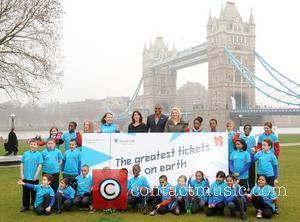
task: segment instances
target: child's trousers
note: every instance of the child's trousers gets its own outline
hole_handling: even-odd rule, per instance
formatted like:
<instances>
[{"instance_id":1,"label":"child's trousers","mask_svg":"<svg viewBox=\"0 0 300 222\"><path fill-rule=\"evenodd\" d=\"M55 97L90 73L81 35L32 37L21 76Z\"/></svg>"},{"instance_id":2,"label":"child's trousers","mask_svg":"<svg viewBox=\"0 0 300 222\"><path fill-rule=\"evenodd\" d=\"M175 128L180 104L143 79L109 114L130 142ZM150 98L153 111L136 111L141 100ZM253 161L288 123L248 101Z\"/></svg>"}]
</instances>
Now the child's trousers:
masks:
<instances>
[{"instance_id":1,"label":"child's trousers","mask_svg":"<svg viewBox=\"0 0 300 222\"><path fill-rule=\"evenodd\" d=\"M48 195L44 195L43 199L44 199L43 203L42 203L35 208L35 212L36 211L38 215L41 215L45 213L49 214L51 214L49 213L51 212L47 213L45 209L48 207L49 207L51 201L51 197Z\"/></svg>"},{"instance_id":2,"label":"child's trousers","mask_svg":"<svg viewBox=\"0 0 300 222\"><path fill-rule=\"evenodd\" d=\"M81 208L84 208L89 207L92 203L92 195L90 193L86 193L82 196L78 195L75 197L73 202L74 204L75 205Z\"/></svg>"},{"instance_id":3,"label":"child's trousers","mask_svg":"<svg viewBox=\"0 0 300 222\"><path fill-rule=\"evenodd\" d=\"M271 206L264 202L263 198L260 196L255 196L255 194L252 198L253 206L258 210L262 210L262 213L263 217L267 218L271 218L274 212L273 213L273 208Z\"/></svg>"},{"instance_id":4,"label":"child's trousers","mask_svg":"<svg viewBox=\"0 0 300 222\"><path fill-rule=\"evenodd\" d=\"M192 207L191 212L194 214L198 212L199 210L203 210L206 204L206 202L198 197L199 196L195 196L194 198L193 196L192 203Z\"/></svg>"},{"instance_id":5,"label":"child's trousers","mask_svg":"<svg viewBox=\"0 0 300 222\"><path fill-rule=\"evenodd\" d=\"M56 202L57 210L60 211L63 209L67 211L70 211L72 207L72 199L67 199L64 197L63 197L61 193L57 192L55 196Z\"/></svg>"},{"instance_id":6,"label":"child's trousers","mask_svg":"<svg viewBox=\"0 0 300 222\"><path fill-rule=\"evenodd\" d=\"M223 215L224 213L224 208L225 206L223 202L219 202L221 203L217 203L213 208L207 208L207 213L206 211L207 216L213 216L218 213L219 215Z\"/></svg>"},{"instance_id":7,"label":"child's trousers","mask_svg":"<svg viewBox=\"0 0 300 222\"><path fill-rule=\"evenodd\" d=\"M35 200L36 196L36 192L32 189L29 189L24 186L22 186L23 188L23 192L22 199L23 207L29 208L30 206L30 196L31 198L31 204L33 204ZM32 180L28 180L24 179L23 182L26 183L35 185L39 184L39 180L34 181Z\"/></svg>"},{"instance_id":8,"label":"child's trousers","mask_svg":"<svg viewBox=\"0 0 300 222\"><path fill-rule=\"evenodd\" d=\"M241 218L244 218L245 216L245 212L246 208L243 200L241 197L236 197L234 201L228 203L227 205L230 211L231 216L234 217L236 216L236 211L238 211L240 215Z\"/></svg>"}]
</instances>

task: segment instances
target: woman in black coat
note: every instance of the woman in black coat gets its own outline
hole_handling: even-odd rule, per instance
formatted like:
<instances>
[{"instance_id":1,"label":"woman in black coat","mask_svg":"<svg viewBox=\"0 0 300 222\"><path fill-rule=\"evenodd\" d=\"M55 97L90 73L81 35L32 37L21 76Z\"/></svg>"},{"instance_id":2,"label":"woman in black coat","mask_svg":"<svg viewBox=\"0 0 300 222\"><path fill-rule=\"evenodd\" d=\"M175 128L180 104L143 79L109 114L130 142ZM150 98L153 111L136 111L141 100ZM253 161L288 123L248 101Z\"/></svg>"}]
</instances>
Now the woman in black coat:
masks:
<instances>
[{"instance_id":1,"label":"woman in black coat","mask_svg":"<svg viewBox=\"0 0 300 222\"><path fill-rule=\"evenodd\" d=\"M142 115L139 111L134 111L132 115L132 122L129 124L128 129L128 133L140 133L147 132L147 128L145 124L144 124L142 120L143 120Z\"/></svg>"},{"instance_id":2,"label":"woman in black coat","mask_svg":"<svg viewBox=\"0 0 300 222\"><path fill-rule=\"evenodd\" d=\"M14 131L14 129L13 127L8 135L8 139L7 143L4 144L5 148L7 152L5 155L7 156L13 153L15 154L13 155L17 155L18 149L18 140L16 135Z\"/></svg>"}]
</instances>

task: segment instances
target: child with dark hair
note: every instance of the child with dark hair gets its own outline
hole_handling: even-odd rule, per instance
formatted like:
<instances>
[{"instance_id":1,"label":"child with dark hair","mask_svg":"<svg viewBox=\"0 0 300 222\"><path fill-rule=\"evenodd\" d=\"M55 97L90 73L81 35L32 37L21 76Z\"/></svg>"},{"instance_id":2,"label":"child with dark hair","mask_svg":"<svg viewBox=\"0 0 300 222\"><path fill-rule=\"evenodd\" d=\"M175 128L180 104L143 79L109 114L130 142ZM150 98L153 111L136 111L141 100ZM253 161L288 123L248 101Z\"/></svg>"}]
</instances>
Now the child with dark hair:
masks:
<instances>
[{"instance_id":1,"label":"child with dark hair","mask_svg":"<svg viewBox=\"0 0 300 222\"><path fill-rule=\"evenodd\" d=\"M41 153L43 158L42 171L42 175L47 174L48 174L52 175L53 179L51 185L55 193L57 191L59 183L59 178L60 168L62 161L62 154L60 150L55 148L56 146L55 140L51 138L48 140L46 148Z\"/></svg>"},{"instance_id":2,"label":"child with dark hair","mask_svg":"<svg viewBox=\"0 0 300 222\"><path fill-rule=\"evenodd\" d=\"M77 125L77 123L73 121L71 121L68 126L68 131L64 132L64 133L61 138L60 142L65 144L65 151L69 150L70 148L70 141L73 139L75 139L78 147L81 147L82 143L82 136L80 132L78 131L76 131Z\"/></svg>"},{"instance_id":3,"label":"child with dark hair","mask_svg":"<svg viewBox=\"0 0 300 222\"><path fill-rule=\"evenodd\" d=\"M226 175L225 174L223 171L218 171L216 175L216 180L211 186L209 190L208 204L208 208L206 213L208 217L209 216L213 216L217 213L220 215L224 215L224 200L225 202L224 195L224 190L226 186L226 184L224 181Z\"/></svg>"},{"instance_id":4,"label":"child with dark hair","mask_svg":"<svg viewBox=\"0 0 300 222\"><path fill-rule=\"evenodd\" d=\"M203 118L199 116L195 118L193 122L193 127L191 128L186 128L186 132L205 132L201 126L203 121Z\"/></svg>"},{"instance_id":5,"label":"child with dark hair","mask_svg":"<svg viewBox=\"0 0 300 222\"><path fill-rule=\"evenodd\" d=\"M62 212L62 208L63 209L67 211L70 211L72 207L72 203L75 196L75 191L70 185L69 179L67 178L62 178L64 179L60 180L60 184L55 196L56 200L57 209L57 213L59 214Z\"/></svg>"},{"instance_id":6,"label":"child with dark hair","mask_svg":"<svg viewBox=\"0 0 300 222\"><path fill-rule=\"evenodd\" d=\"M243 197L244 197L244 193L242 188L241 188L237 182L236 177L232 175L228 175L226 178L226 181L227 185L224 190L225 205L229 208L231 217L236 217L236 211L240 212L239 213L239 215L242 220L246 220L246 214L245 212L246 208L245 203Z\"/></svg>"},{"instance_id":7,"label":"child with dark hair","mask_svg":"<svg viewBox=\"0 0 300 222\"><path fill-rule=\"evenodd\" d=\"M192 199L192 207L191 212L194 214L198 212L199 210L203 210L208 201L208 196L207 192L209 191L209 182L208 180L204 178L204 173L201 171L197 171L195 174L195 178L196 179L192 180L193 175L191 175L188 181L188 186L192 188L192 194L193 192Z\"/></svg>"},{"instance_id":8,"label":"child with dark hair","mask_svg":"<svg viewBox=\"0 0 300 222\"><path fill-rule=\"evenodd\" d=\"M89 166L87 165L83 165L81 169L81 175L79 175L75 178L77 189L76 195L73 202L76 206L83 208L89 207L91 212L95 211L94 210L92 207L91 203L92 201L92 192L91 194L93 183L92 178L89 174Z\"/></svg>"},{"instance_id":9,"label":"child with dark hair","mask_svg":"<svg viewBox=\"0 0 300 222\"><path fill-rule=\"evenodd\" d=\"M174 187L175 195L175 200L172 204L170 211L171 211L176 215L178 215L183 214L187 212L188 205L189 191L187 184L187 178L185 175L181 175L178 179L178 184Z\"/></svg>"},{"instance_id":10,"label":"child with dark hair","mask_svg":"<svg viewBox=\"0 0 300 222\"><path fill-rule=\"evenodd\" d=\"M174 194L174 190L172 186L168 182L167 177L166 175L162 175L159 177L159 181L158 192L154 197L153 210L150 214L152 216L156 215L157 213L160 214L165 214L169 212L173 202L174 202L175 198Z\"/></svg>"},{"instance_id":11,"label":"child with dark hair","mask_svg":"<svg viewBox=\"0 0 300 222\"><path fill-rule=\"evenodd\" d=\"M238 139L235 143L235 149L232 153L230 157L230 172L239 180L239 184L243 187L243 189L247 190L249 185L248 186L249 171L251 160L250 154L247 151L247 146L246 142L242 139Z\"/></svg>"},{"instance_id":12,"label":"child with dark hair","mask_svg":"<svg viewBox=\"0 0 300 222\"><path fill-rule=\"evenodd\" d=\"M271 186L267 184L266 178L264 175L260 175L259 177L258 175L257 185L253 187L250 194L247 195L248 199L252 201L254 207L256 208L257 212L256 217L259 218L271 218L272 216L275 212L275 204L277 200L277 196L274 187Z\"/></svg>"},{"instance_id":13,"label":"child with dark hair","mask_svg":"<svg viewBox=\"0 0 300 222\"><path fill-rule=\"evenodd\" d=\"M210 132L218 132L217 125L217 120L213 118L209 120L210 130Z\"/></svg>"},{"instance_id":14,"label":"child with dark hair","mask_svg":"<svg viewBox=\"0 0 300 222\"><path fill-rule=\"evenodd\" d=\"M56 127L51 127L49 131L49 137L45 138L44 140L40 139L39 138L38 144L39 146L43 146L47 144L48 140L51 138L55 140L56 144L56 148L58 149L60 148L60 144L62 143L61 139L62 135L62 132L59 132L58 128Z\"/></svg>"},{"instance_id":15,"label":"child with dark hair","mask_svg":"<svg viewBox=\"0 0 300 222\"><path fill-rule=\"evenodd\" d=\"M39 185L35 185L27 183L25 183L21 180L18 181L18 184L30 189L34 190L36 193L36 198L34 204L34 208L38 215L40 215L44 214L49 215L51 214L51 210L53 206L55 201L55 197L54 192L50 185L53 179L54 178L50 175L46 174L42 176L42 183Z\"/></svg>"},{"instance_id":16,"label":"child with dark hair","mask_svg":"<svg viewBox=\"0 0 300 222\"><path fill-rule=\"evenodd\" d=\"M24 183L33 184L35 185L39 183L39 174L42 168L43 160L41 153L37 151L38 145L38 141L35 139L31 139L29 143L30 150L25 152L22 156L20 168L20 177ZM36 192L32 189L29 189L24 186L23 187L23 195L22 199L23 205L21 212L25 212L25 211L29 210L30 204L30 195L32 205L35 201L36 196Z\"/></svg>"},{"instance_id":17,"label":"child with dark hair","mask_svg":"<svg viewBox=\"0 0 300 222\"><path fill-rule=\"evenodd\" d=\"M139 164L135 164L132 168L133 176L132 178L128 180L128 186L127 184L128 194L128 205L130 205L134 208L136 208L139 202L142 206L142 211L145 216L147 213L147 202L150 186L146 178L145 177L140 175L141 169L141 168Z\"/></svg>"},{"instance_id":18,"label":"child with dark hair","mask_svg":"<svg viewBox=\"0 0 300 222\"><path fill-rule=\"evenodd\" d=\"M70 185L73 186L74 181L77 176L80 175L81 169L81 151L77 148L77 144L76 139L72 139L71 138L69 146L71 148L65 152L63 156L62 163L62 170L63 178L68 178L69 182L70 180Z\"/></svg>"},{"instance_id":19,"label":"child with dark hair","mask_svg":"<svg viewBox=\"0 0 300 222\"><path fill-rule=\"evenodd\" d=\"M254 135L251 135L252 127L250 124L245 124L243 128L243 130L244 132L239 135L239 138L245 140L247 145L247 152L250 154L251 160L249 171L249 187L251 190L254 186L256 181L255 178L256 177L255 170L255 165L254 156L256 148L256 140Z\"/></svg>"}]
</instances>

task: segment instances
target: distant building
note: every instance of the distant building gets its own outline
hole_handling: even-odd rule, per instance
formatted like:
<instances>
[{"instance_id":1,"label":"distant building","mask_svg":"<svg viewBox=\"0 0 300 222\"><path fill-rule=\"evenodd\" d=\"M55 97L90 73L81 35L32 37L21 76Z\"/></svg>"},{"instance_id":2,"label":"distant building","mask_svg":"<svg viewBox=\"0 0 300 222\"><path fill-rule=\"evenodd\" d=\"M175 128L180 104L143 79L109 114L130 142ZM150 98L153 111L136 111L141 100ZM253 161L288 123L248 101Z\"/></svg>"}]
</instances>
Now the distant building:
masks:
<instances>
[{"instance_id":1,"label":"distant building","mask_svg":"<svg viewBox=\"0 0 300 222\"><path fill-rule=\"evenodd\" d=\"M192 112L194 109L201 110L205 109L205 107L208 101L208 92L206 88L202 85L200 83L194 82L187 82L181 87L177 90L176 95L176 103L175 101L176 106L180 107L181 111L184 112Z\"/></svg>"},{"instance_id":2,"label":"distant building","mask_svg":"<svg viewBox=\"0 0 300 222\"><path fill-rule=\"evenodd\" d=\"M104 109L105 109L114 113L120 113L124 111L128 105L129 103L130 98L128 97L109 97L105 98L102 105Z\"/></svg>"}]
</instances>

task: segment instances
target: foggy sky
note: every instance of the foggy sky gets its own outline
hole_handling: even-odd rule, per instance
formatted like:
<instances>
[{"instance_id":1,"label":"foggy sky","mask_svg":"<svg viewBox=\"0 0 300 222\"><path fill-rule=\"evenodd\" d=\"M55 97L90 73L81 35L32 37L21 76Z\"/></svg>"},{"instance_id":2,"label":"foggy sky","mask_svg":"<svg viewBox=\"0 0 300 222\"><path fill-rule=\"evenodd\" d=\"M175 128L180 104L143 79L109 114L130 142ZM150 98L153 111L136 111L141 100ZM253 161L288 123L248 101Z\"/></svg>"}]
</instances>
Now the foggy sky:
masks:
<instances>
[{"instance_id":1,"label":"foggy sky","mask_svg":"<svg viewBox=\"0 0 300 222\"><path fill-rule=\"evenodd\" d=\"M99 99L108 96L131 96L135 89L142 75L142 53L144 44L149 45L159 34L168 43L170 48L175 44L178 51L206 42L206 25L210 9L213 16L219 17L222 1L224 7L227 1L215 0L190 0L186 1L174 0L131 0L127 1L119 0L104 1L96 0L62 0L65 13L63 23L63 36L62 45L64 77L62 81L63 89L54 89L49 93L41 96L41 104L52 100L62 102L83 100L90 98ZM252 7L256 28L256 47L258 52L280 71L300 83L299 63L300 39L299 29L300 13L299 1L285 0L287 1L235 0L238 9L243 20L248 21ZM178 71L177 87L181 86L187 81L193 81L200 82L207 87L207 63ZM256 66L256 72L262 71L261 66ZM263 100L262 96L257 96L258 102Z\"/></svg>"}]
</instances>

